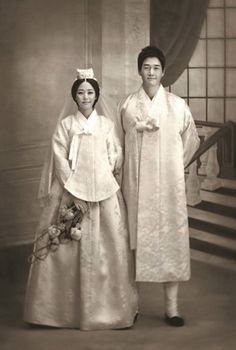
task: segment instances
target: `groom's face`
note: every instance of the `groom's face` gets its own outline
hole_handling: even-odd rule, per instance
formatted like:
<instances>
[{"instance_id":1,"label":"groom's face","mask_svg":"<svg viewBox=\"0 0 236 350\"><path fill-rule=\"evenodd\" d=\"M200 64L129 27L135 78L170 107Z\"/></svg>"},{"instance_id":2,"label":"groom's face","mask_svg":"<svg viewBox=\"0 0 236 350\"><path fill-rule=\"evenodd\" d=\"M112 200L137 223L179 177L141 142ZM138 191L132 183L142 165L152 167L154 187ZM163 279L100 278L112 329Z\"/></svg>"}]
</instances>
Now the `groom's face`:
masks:
<instances>
[{"instance_id":1,"label":"groom's face","mask_svg":"<svg viewBox=\"0 0 236 350\"><path fill-rule=\"evenodd\" d=\"M161 64L158 58L156 57L149 57L144 60L141 69L139 73L142 79L144 87L152 87L159 86L162 78L164 74Z\"/></svg>"}]
</instances>

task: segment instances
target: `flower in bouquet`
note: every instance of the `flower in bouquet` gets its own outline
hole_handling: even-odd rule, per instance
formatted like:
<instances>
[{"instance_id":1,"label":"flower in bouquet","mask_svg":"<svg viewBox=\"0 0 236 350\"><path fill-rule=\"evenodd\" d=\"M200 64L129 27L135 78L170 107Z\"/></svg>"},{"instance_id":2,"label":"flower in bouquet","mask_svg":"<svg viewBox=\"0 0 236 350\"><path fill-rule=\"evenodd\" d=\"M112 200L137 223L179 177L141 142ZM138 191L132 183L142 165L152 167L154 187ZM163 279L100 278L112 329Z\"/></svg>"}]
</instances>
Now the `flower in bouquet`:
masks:
<instances>
[{"instance_id":1,"label":"flower in bouquet","mask_svg":"<svg viewBox=\"0 0 236 350\"><path fill-rule=\"evenodd\" d=\"M48 229L48 234L50 239L53 239L59 236L61 232L60 227L59 229L57 225L51 225Z\"/></svg>"},{"instance_id":2,"label":"flower in bouquet","mask_svg":"<svg viewBox=\"0 0 236 350\"><path fill-rule=\"evenodd\" d=\"M72 208L62 207L60 210L60 215L61 219L65 221L72 220L74 218L75 214Z\"/></svg>"},{"instance_id":3,"label":"flower in bouquet","mask_svg":"<svg viewBox=\"0 0 236 350\"><path fill-rule=\"evenodd\" d=\"M52 240L51 240L49 248L51 251L56 251L59 247L60 242L58 237L56 237Z\"/></svg>"},{"instance_id":4,"label":"flower in bouquet","mask_svg":"<svg viewBox=\"0 0 236 350\"><path fill-rule=\"evenodd\" d=\"M62 233L64 231L66 227L65 223L59 223L57 226L57 227Z\"/></svg>"},{"instance_id":5,"label":"flower in bouquet","mask_svg":"<svg viewBox=\"0 0 236 350\"><path fill-rule=\"evenodd\" d=\"M59 211L60 215L62 218L66 215L68 208L66 206L62 206Z\"/></svg>"},{"instance_id":6,"label":"flower in bouquet","mask_svg":"<svg viewBox=\"0 0 236 350\"><path fill-rule=\"evenodd\" d=\"M71 233L71 237L74 241L75 240L79 241L81 239L82 233L80 224L76 224L76 226L71 228L70 235Z\"/></svg>"}]
</instances>

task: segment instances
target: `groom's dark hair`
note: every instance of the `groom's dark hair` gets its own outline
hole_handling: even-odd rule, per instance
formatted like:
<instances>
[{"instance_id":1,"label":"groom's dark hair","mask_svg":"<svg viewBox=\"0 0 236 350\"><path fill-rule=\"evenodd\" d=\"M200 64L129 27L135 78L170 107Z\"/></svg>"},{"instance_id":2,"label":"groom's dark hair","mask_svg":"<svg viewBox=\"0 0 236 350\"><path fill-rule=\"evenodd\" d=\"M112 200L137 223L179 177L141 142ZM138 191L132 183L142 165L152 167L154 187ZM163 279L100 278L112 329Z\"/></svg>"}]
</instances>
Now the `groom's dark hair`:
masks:
<instances>
[{"instance_id":1,"label":"groom's dark hair","mask_svg":"<svg viewBox=\"0 0 236 350\"><path fill-rule=\"evenodd\" d=\"M145 59L151 57L157 57L159 60L161 64L162 68L162 70L164 70L166 62L164 54L158 47L154 46L145 46L141 51L138 56L138 70L140 73L142 66L142 65Z\"/></svg>"}]
</instances>

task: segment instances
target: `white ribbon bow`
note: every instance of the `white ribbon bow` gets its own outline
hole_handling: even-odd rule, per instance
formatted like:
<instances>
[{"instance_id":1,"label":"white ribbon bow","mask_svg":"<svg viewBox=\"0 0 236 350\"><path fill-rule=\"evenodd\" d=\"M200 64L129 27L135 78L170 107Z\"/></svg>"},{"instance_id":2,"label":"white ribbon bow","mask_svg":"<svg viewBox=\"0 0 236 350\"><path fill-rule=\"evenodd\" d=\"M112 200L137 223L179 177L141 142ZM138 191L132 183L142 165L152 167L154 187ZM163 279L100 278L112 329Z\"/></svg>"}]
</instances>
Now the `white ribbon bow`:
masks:
<instances>
[{"instance_id":1,"label":"white ribbon bow","mask_svg":"<svg viewBox=\"0 0 236 350\"><path fill-rule=\"evenodd\" d=\"M159 129L158 123L157 123L156 119L152 118L153 119L149 118L145 120L140 120L136 121L136 130L140 132L145 130L150 131L155 131Z\"/></svg>"},{"instance_id":2,"label":"white ribbon bow","mask_svg":"<svg viewBox=\"0 0 236 350\"><path fill-rule=\"evenodd\" d=\"M72 163L71 164L71 169L74 170L75 170L77 161L80 140L79 136L83 134L88 135L92 135L92 133L88 126L84 125L82 130L73 135L70 147L69 155L69 159Z\"/></svg>"}]
</instances>

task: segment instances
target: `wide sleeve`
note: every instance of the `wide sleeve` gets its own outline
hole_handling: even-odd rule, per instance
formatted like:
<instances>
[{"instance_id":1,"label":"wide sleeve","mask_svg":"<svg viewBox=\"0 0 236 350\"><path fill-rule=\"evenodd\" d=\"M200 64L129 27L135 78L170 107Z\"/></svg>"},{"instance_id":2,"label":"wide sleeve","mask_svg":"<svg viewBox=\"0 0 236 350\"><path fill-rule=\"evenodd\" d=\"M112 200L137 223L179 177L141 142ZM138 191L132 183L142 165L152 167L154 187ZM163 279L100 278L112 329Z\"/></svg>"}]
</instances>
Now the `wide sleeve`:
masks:
<instances>
[{"instance_id":1,"label":"wide sleeve","mask_svg":"<svg viewBox=\"0 0 236 350\"><path fill-rule=\"evenodd\" d=\"M113 126L109 132L107 136L106 142L107 146L108 158L111 169L116 179L119 184L121 183L122 171L123 157L123 153L120 141L118 135L117 137L117 132L114 126Z\"/></svg>"},{"instance_id":2,"label":"wide sleeve","mask_svg":"<svg viewBox=\"0 0 236 350\"><path fill-rule=\"evenodd\" d=\"M124 137L125 133L123 125L123 121L124 103L124 99L123 99L118 103L117 110L117 116L116 120L117 128L117 133L121 144L124 149Z\"/></svg>"},{"instance_id":3,"label":"wide sleeve","mask_svg":"<svg viewBox=\"0 0 236 350\"><path fill-rule=\"evenodd\" d=\"M71 171L68 158L70 141L69 138L69 120L70 119L66 118L58 125L56 130L52 138L52 147L54 159L54 164L56 176L57 176L59 180L62 184L64 186L69 176Z\"/></svg>"},{"instance_id":4,"label":"wide sleeve","mask_svg":"<svg viewBox=\"0 0 236 350\"><path fill-rule=\"evenodd\" d=\"M188 166L187 165L198 148L200 143L200 141L195 124L194 120L190 111L189 107L185 103L184 121L183 126L183 130L181 135L183 144L184 158L184 166Z\"/></svg>"}]
</instances>

